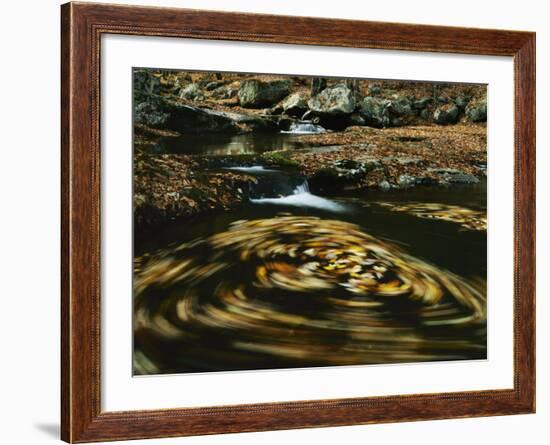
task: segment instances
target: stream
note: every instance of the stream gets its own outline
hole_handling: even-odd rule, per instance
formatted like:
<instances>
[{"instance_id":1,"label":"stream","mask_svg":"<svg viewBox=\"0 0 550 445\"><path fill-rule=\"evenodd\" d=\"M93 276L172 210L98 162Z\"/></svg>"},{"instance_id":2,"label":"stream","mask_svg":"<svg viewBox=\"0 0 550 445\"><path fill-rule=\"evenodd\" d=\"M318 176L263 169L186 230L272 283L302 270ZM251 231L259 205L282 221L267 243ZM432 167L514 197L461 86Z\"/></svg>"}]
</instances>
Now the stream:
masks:
<instances>
[{"instance_id":1,"label":"stream","mask_svg":"<svg viewBox=\"0 0 550 445\"><path fill-rule=\"evenodd\" d=\"M356 192L327 197L311 193L306 179L293 169L274 169L256 165L236 165L225 169L254 176L257 180L248 203L230 211L213 212L190 220L169 222L134 245L136 262L134 317L135 337L134 374L176 373L476 359L486 359L486 231L478 230L479 216L486 212L486 182L449 188L418 187L407 190ZM162 140L157 151L192 154L241 154L293 148L299 135L282 133L274 135L242 135L229 137L217 135L188 136Z\"/></svg>"}]
</instances>

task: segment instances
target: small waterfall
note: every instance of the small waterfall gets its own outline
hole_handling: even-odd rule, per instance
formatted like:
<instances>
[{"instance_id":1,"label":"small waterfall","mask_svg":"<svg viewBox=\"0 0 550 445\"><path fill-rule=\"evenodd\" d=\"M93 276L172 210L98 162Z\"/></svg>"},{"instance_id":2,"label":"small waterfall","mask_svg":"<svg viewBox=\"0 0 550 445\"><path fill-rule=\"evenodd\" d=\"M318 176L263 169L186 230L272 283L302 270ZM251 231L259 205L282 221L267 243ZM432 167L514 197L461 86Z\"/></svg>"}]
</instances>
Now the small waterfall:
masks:
<instances>
[{"instance_id":1,"label":"small waterfall","mask_svg":"<svg viewBox=\"0 0 550 445\"><path fill-rule=\"evenodd\" d=\"M231 167L226 167L223 169L234 171L254 174L269 173L276 172L277 170L265 168L264 166L258 165L254 165L252 166L245 166L239 167L241 166Z\"/></svg>"},{"instance_id":2,"label":"small waterfall","mask_svg":"<svg viewBox=\"0 0 550 445\"><path fill-rule=\"evenodd\" d=\"M294 189L294 193L295 195L305 193L310 193L309 186L309 185L306 179L302 184L299 185Z\"/></svg>"},{"instance_id":3,"label":"small waterfall","mask_svg":"<svg viewBox=\"0 0 550 445\"><path fill-rule=\"evenodd\" d=\"M325 133L326 131L322 126L315 124L310 121L299 121L297 122L293 122L290 126L289 130L285 131L281 131L281 133L294 134L316 134Z\"/></svg>"},{"instance_id":4,"label":"small waterfall","mask_svg":"<svg viewBox=\"0 0 550 445\"><path fill-rule=\"evenodd\" d=\"M292 194L276 198L269 198L251 199L251 202L261 204L266 204L287 206L300 207L306 207L335 212L342 212L346 211L346 207L343 205L328 199L320 197L310 193L308 181L306 180L295 187Z\"/></svg>"}]
</instances>

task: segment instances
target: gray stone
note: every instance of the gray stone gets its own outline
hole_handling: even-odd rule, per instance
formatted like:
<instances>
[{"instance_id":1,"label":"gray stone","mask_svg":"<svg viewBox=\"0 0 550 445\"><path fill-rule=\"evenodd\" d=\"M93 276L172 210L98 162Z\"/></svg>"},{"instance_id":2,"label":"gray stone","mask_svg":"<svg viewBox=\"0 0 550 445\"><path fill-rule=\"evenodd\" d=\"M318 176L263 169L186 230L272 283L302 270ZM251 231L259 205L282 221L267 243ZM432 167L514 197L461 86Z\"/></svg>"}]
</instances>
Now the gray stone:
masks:
<instances>
[{"instance_id":1,"label":"gray stone","mask_svg":"<svg viewBox=\"0 0 550 445\"><path fill-rule=\"evenodd\" d=\"M156 128L161 128L176 131L182 133L236 133L241 132L243 127L257 131L278 131L277 118L249 114L223 112L193 106L171 101L161 96L149 95L141 102L137 103L134 109L135 122Z\"/></svg>"},{"instance_id":2,"label":"gray stone","mask_svg":"<svg viewBox=\"0 0 550 445\"><path fill-rule=\"evenodd\" d=\"M466 108L466 116L469 121L474 122L485 122L487 119L487 100L483 100L476 103L468 105Z\"/></svg>"},{"instance_id":3,"label":"gray stone","mask_svg":"<svg viewBox=\"0 0 550 445\"><path fill-rule=\"evenodd\" d=\"M470 101L471 97L463 94L461 94L457 96L455 100L455 103L459 108L462 112L464 110Z\"/></svg>"},{"instance_id":4,"label":"gray stone","mask_svg":"<svg viewBox=\"0 0 550 445\"><path fill-rule=\"evenodd\" d=\"M136 70L133 74L133 82L134 92L136 95L145 94L159 94L160 90L160 82L159 78L153 75L150 71L142 70Z\"/></svg>"},{"instance_id":5,"label":"gray stone","mask_svg":"<svg viewBox=\"0 0 550 445\"><path fill-rule=\"evenodd\" d=\"M389 100L376 98L368 96L370 97L365 97L361 105L360 112L362 116L365 120L367 125L379 128L388 127L391 123L389 110L390 102Z\"/></svg>"},{"instance_id":6,"label":"gray stone","mask_svg":"<svg viewBox=\"0 0 550 445\"><path fill-rule=\"evenodd\" d=\"M413 113L410 101L407 98L395 95L392 100L370 97L365 97L361 105L360 112L368 125L379 128L394 126L401 126L406 124L412 119Z\"/></svg>"},{"instance_id":7,"label":"gray stone","mask_svg":"<svg viewBox=\"0 0 550 445\"><path fill-rule=\"evenodd\" d=\"M437 108L434 113L433 119L435 123L442 125L454 124L458 121L459 113L459 109L456 105L452 104L447 104Z\"/></svg>"},{"instance_id":8,"label":"gray stone","mask_svg":"<svg viewBox=\"0 0 550 445\"><path fill-rule=\"evenodd\" d=\"M191 83L185 87L180 90L179 96L181 99L194 100L203 100L204 96L201 91L200 86L195 83Z\"/></svg>"},{"instance_id":9,"label":"gray stone","mask_svg":"<svg viewBox=\"0 0 550 445\"><path fill-rule=\"evenodd\" d=\"M417 111L419 111L423 110L432 102L432 98L428 97L423 98L412 101L412 108Z\"/></svg>"},{"instance_id":10,"label":"gray stone","mask_svg":"<svg viewBox=\"0 0 550 445\"><path fill-rule=\"evenodd\" d=\"M166 122L169 117L169 114L161 108L155 100L147 100L142 102L137 103L134 108L134 122L138 124L143 124L150 127L157 128L161 128L165 126Z\"/></svg>"},{"instance_id":11,"label":"gray stone","mask_svg":"<svg viewBox=\"0 0 550 445\"><path fill-rule=\"evenodd\" d=\"M382 180L378 185L381 190L386 191L390 190L391 186L391 184L386 180Z\"/></svg>"},{"instance_id":12,"label":"gray stone","mask_svg":"<svg viewBox=\"0 0 550 445\"><path fill-rule=\"evenodd\" d=\"M389 108L390 112L393 116L400 116L398 117L408 116L412 114L412 109L410 101L406 97L395 96L390 102Z\"/></svg>"},{"instance_id":13,"label":"gray stone","mask_svg":"<svg viewBox=\"0 0 550 445\"><path fill-rule=\"evenodd\" d=\"M402 188L408 188L413 187L415 186L417 181L415 177L408 175L400 175L398 179L398 185Z\"/></svg>"},{"instance_id":14,"label":"gray stone","mask_svg":"<svg viewBox=\"0 0 550 445\"><path fill-rule=\"evenodd\" d=\"M311 98L308 102L309 109L315 113L329 115L344 115L351 114L355 109L355 100L354 95L350 88L342 83L340 83L325 89L317 95Z\"/></svg>"},{"instance_id":15,"label":"gray stone","mask_svg":"<svg viewBox=\"0 0 550 445\"><path fill-rule=\"evenodd\" d=\"M303 95L299 93L294 93L285 98L281 104L282 110L287 114L293 116L301 116L307 111L308 107L307 101Z\"/></svg>"},{"instance_id":16,"label":"gray stone","mask_svg":"<svg viewBox=\"0 0 550 445\"><path fill-rule=\"evenodd\" d=\"M205 89L207 91L212 91L224 85L224 82L220 81L213 81L206 84Z\"/></svg>"},{"instance_id":17,"label":"gray stone","mask_svg":"<svg viewBox=\"0 0 550 445\"><path fill-rule=\"evenodd\" d=\"M349 119L350 125L357 126L362 126L366 125L366 120L362 117L360 113L355 113L351 114Z\"/></svg>"},{"instance_id":18,"label":"gray stone","mask_svg":"<svg viewBox=\"0 0 550 445\"><path fill-rule=\"evenodd\" d=\"M419 115L421 119L426 120L430 120L430 113L428 109L425 109L421 110Z\"/></svg>"},{"instance_id":19,"label":"gray stone","mask_svg":"<svg viewBox=\"0 0 550 445\"><path fill-rule=\"evenodd\" d=\"M475 176L462 171L463 170L448 168L430 168L426 171L433 173L435 173L439 175L443 182L447 183L458 184L471 184L478 183L479 179Z\"/></svg>"},{"instance_id":20,"label":"gray stone","mask_svg":"<svg viewBox=\"0 0 550 445\"><path fill-rule=\"evenodd\" d=\"M380 94L381 92L381 87L377 86L371 86L368 88L368 92L370 96L375 96Z\"/></svg>"},{"instance_id":21,"label":"gray stone","mask_svg":"<svg viewBox=\"0 0 550 445\"><path fill-rule=\"evenodd\" d=\"M243 82L238 92L239 101L242 107L257 108L261 108L266 106L270 106L278 102L286 96L287 96L290 90L291 81L286 79L282 80L262 81L255 79L248 79Z\"/></svg>"}]
</instances>

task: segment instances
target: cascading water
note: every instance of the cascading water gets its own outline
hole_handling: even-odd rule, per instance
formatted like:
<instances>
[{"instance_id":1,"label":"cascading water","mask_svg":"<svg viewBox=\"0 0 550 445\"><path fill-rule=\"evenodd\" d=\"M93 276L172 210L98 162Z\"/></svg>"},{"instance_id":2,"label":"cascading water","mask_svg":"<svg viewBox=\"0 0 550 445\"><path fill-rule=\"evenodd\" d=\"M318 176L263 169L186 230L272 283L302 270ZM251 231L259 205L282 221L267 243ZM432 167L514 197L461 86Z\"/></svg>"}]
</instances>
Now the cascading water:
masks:
<instances>
[{"instance_id":1,"label":"cascading water","mask_svg":"<svg viewBox=\"0 0 550 445\"><path fill-rule=\"evenodd\" d=\"M328 199L311 194L307 180L300 175L289 172L273 169L266 168L259 165L248 166L228 167L228 170L243 172L254 176L258 176L258 182L253 187L251 191L251 202L257 204L269 204L285 206L292 206L307 207L334 212L342 212L346 210L345 206Z\"/></svg>"},{"instance_id":2,"label":"cascading water","mask_svg":"<svg viewBox=\"0 0 550 445\"><path fill-rule=\"evenodd\" d=\"M297 194L310 193L309 186L309 185L306 179L304 182L296 187L294 191L294 194Z\"/></svg>"},{"instance_id":3,"label":"cascading water","mask_svg":"<svg viewBox=\"0 0 550 445\"><path fill-rule=\"evenodd\" d=\"M326 131L322 126L315 124L310 121L300 121L296 122L293 122L290 126L289 130L285 131L281 131L281 133L296 134L316 134L325 133Z\"/></svg>"},{"instance_id":4,"label":"cascading water","mask_svg":"<svg viewBox=\"0 0 550 445\"><path fill-rule=\"evenodd\" d=\"M333 212L343 212L347 209L345 206L334 201L312 194L309 190L309 185L306 179L304 182L295 187L292 194L275 198L269 198L251 199L251 202L261 204L267 204L298 207L308 207Z\"/></svg>"}]
</instances>

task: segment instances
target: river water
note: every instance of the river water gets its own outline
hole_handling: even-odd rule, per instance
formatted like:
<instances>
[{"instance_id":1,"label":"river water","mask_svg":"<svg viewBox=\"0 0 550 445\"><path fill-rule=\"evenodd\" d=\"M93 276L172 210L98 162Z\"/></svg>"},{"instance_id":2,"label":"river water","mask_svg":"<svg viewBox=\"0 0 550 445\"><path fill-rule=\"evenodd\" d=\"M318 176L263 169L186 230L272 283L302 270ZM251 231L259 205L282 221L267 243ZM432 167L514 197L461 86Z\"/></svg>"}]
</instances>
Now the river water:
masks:
<instances>
[{"instance_id":1,"label":"river water","mask_svg":"<svg viewBox=\"0 0 550 445\"><path fill-rule=\"evenodd\" d=\"M271 169L258 165L236 165L228 169L254 175L259 183L252 189L250 202L230 211L217 211L188 220L169 223L135 243L134 374L175 373L478 359L486 359L486 233L483 226L486 208L486 182L449 188L419 187L406 190L357 192L327 197L312 194L306 180L295 171ZM290 150L297 139L293 135L257 136L179 138L159 147L159 151L198 154L236 154L285 148Z\"/></svg>"}]
</instances>

